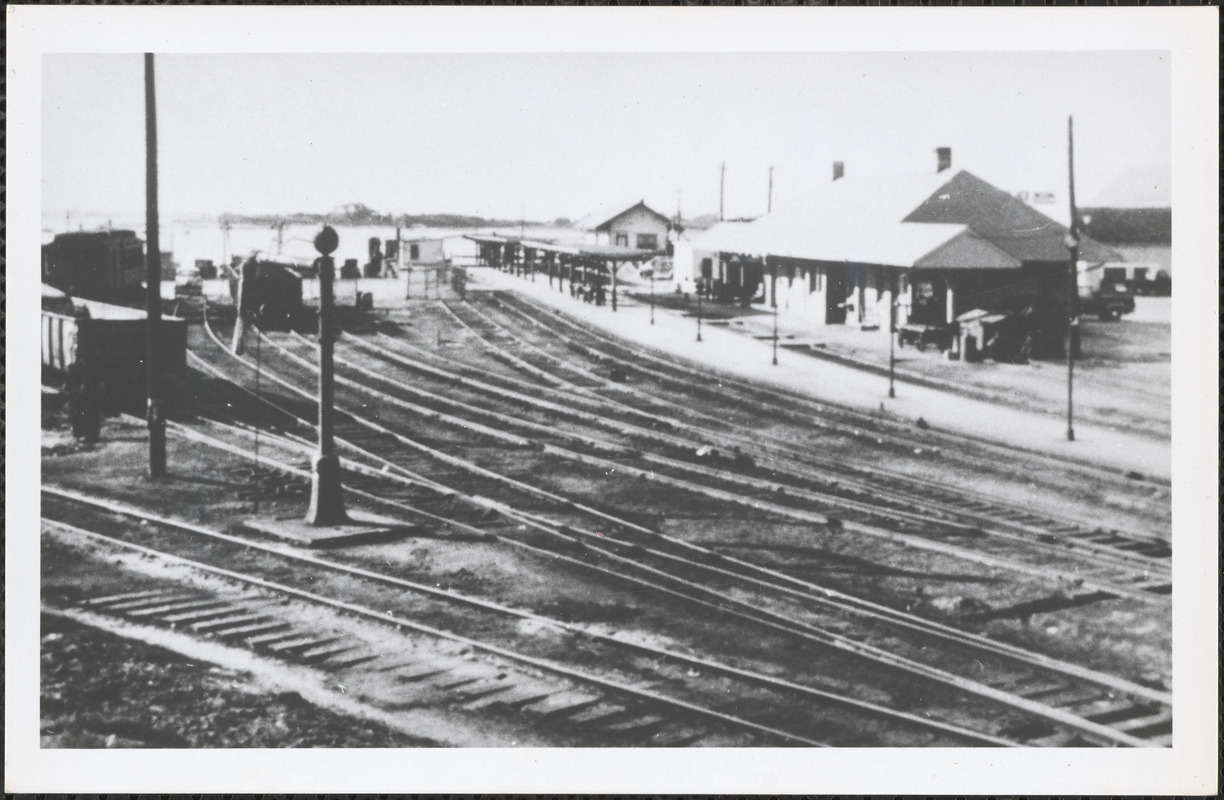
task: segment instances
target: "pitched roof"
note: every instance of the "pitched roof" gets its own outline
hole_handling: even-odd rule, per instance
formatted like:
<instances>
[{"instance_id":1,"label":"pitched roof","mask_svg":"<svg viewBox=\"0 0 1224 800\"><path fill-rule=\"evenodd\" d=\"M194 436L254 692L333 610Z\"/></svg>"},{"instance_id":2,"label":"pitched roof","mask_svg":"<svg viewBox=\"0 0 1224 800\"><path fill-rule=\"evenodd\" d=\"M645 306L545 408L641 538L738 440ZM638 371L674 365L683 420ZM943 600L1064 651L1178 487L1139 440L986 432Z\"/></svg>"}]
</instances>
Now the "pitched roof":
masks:
<instances>
[{"instance_id":1,"label":"pitched roof","mask_svg":"<svg viewBox=\"0 0 1224 800\"><path fill-rule=\"evenodd\" d=\"M672 222L670 218L650 208L641 200L636 204L627 208L612 216L593 228L596 232L606 232L610 231L612 223L621 217L629 213L639 209L644 210L658 219L670 228Z\"/></svg>"},{"instance_id":2,"label":"pitched roof","mask_svg":"<svg viewBox=\"0 0 1224 800\"><path fill-rule=\"evenodd\" d=\"M699 249L893 266L955 269L1019 267L1023 262L1067 260L1065 227L964 170L887 178L873 177L834 180L810 196L751 223L722 223L693 238L693 246ZM1116 260L1116 254L1084 236L1081 243L1081 257L1088 261Z\"/></svg>"},{"instance_id":3,"label":"pitched roof","mask_svg":"<svg viewBox=\"0 0 1224 800\"><path fill-rule=\"evenodd\" d=\"M1015 197L962 169L904 218L906 222L963 224L971 228L977 236L989 241L993 246L1022 262L1054 262L1066 260L1068 256L1065 240L1069 231L1066 227ZM1086 236L1081 236L1080 257L1089 262L1116 260L1119 255Z\"/></svg>"}]
</instances>

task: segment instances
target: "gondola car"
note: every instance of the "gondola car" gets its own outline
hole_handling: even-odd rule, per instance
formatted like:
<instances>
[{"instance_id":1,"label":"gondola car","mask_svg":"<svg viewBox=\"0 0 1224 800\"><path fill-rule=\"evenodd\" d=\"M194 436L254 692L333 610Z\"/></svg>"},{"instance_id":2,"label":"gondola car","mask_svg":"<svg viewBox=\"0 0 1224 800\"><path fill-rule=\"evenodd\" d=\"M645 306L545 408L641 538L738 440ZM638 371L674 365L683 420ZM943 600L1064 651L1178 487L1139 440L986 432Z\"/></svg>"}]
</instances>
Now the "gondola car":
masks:
<instances>
[{"instance_id":1,"label":"gondola car","mask_svg":"<svg viewBox=\"0 0 1224 800\"><path fill-rule=\"evenodd\" d=\"M110 230L104 231L61 233L42 248L42 282L76 297L105 302L129 303L143 299L143 282L145 277L144 242L131 230Z\"/></svg>"},{"instance_id":2,"label":"gondola car","mask_svg":"<svg viewBox=\"0 0 1224 800\"><path fill-rule=\"evenodd\" d=\"M41 332L43 383L89 385L105 411L144 415L146 401L146 360L148 341L146 314L141 310L63 296L44 286ZM162 317L157 341L158 355L169 407L173 408L182 402L181 389L186 370L186 320L174 317Z\"/></svg>"}]
</instances>

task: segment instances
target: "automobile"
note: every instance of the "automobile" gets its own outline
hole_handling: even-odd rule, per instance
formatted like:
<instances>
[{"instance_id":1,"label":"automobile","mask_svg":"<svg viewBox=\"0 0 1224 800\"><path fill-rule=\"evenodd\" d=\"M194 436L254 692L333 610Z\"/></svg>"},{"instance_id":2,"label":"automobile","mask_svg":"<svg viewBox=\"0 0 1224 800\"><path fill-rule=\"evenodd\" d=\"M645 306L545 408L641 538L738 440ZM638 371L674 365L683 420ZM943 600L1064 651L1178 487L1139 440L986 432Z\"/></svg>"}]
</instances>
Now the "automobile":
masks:
<instances>
[{"instance_id":1,"label":"automobile","mask_svg":"<svg viewBox=\"0 0 1224 800\"><path fill-rule=\"evenodd\" d=\"M644 264L638 271L641 278L645 280L666 281L672 280L674 274L673 259L666 256L657 256Z\"/></svg>"}]
</instances>

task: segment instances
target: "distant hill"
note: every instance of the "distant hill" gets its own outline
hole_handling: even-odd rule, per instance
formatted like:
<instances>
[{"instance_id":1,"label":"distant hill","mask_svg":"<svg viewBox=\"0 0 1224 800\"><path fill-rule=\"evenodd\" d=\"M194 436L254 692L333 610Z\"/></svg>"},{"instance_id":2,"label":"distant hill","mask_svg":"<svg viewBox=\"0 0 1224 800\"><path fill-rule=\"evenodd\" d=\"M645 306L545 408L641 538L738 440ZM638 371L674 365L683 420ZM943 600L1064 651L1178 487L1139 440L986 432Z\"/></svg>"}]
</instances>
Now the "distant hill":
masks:
<instances>
[{"instance_id":1,"label":"distant hill","mask_svg":"<svg viewBox=\"0 0 1224 800\"><path fill-rule=\"evenodd\" d=\"M361 203L346 205L328 214L300 213L277 215L260 214L256 215L225 213L219 216L222 223L272 227L282 223L286 225L302 225L331 224L361 226L390 226L400 225L406 227L420 226L439 228L470 228L516 226L522 224L533 226L544 224L530 221L491 219L470 215L443 213L411 215L376 212Z\"/></svg>"},{"instance_id":2,"label":"distant hill","mask_svg":"<svg viewBox=\"0 0 1224 800\"><path fill-rule=\"evenodd\" d=\"M1085 232L1094 239L1106 244L1171 244L1172 233L1171 208L1111 208L1085 207L1079 209L1081 217L1086 220Z\"/></svg>"}]
</instances>

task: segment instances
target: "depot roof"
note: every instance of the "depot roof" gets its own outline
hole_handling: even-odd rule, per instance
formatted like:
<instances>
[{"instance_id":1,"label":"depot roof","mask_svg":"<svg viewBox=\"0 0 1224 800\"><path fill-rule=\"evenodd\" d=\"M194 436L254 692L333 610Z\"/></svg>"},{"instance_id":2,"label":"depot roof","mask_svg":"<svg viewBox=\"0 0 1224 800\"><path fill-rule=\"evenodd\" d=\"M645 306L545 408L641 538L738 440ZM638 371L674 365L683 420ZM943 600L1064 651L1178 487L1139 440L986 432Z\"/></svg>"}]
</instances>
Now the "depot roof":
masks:
<instances>
[{"instance_id":1,"label":"depot roof","mask_svg":"<svg viewBox=\"0 0 1224 800\"><path fill-rule=\"evenodd\" d=\"M644 199L637 203L611 216L604 221L593 228L596 232L609 232L613 224L622 217L640 209L659 220L662 224L670 228L672 223L670 219L665 215L656 211L645 204Z\"/></svg>"},{"instance_id":2,"label":"depot roof","mask_svg":"<svg viewBox=\"0 0 1224 800\"><path fill-rule=\"evenodd\" d=\"M751 222L722 222L692 239L694 248L758 256L772 255L810 260L935 269L1013 269L1029 262L1055 262L1067 260L1067 228L965 170L944 172L896 177L841 178L805 198ZM1091 263L1118 259L1117 254L1087 237L1081 236L1080 258Z\"/></svg>"}]
</instances>

